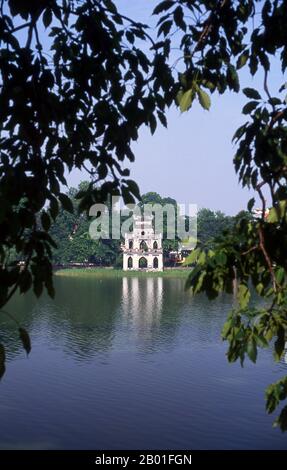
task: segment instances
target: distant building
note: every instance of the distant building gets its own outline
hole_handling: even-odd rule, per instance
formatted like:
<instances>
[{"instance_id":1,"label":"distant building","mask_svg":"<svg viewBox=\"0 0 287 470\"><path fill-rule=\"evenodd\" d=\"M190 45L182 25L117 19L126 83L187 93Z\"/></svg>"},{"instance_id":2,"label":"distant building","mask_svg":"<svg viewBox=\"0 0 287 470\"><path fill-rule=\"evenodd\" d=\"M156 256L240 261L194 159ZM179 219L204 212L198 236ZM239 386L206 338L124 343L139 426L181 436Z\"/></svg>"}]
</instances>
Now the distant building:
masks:
<instances>
[{"instance_id":1,"label":"distant building","mask_svg":"<svg viewBox=\"0 0 287 470\"><path fill-rule=\"evenodd\" d=\"M145 218L135 215L134 220L133 232L126 233L124 245L122 245L123 257L123 271L134 270L163 271L163 261L162 238L162 234L155 234L152 222L154 217L150 216L146 216Z\"/></svg>"},{"instance_id":2,"label":"distant building","mask_svg":"<svg viewBox=\"0 0 287 470\"><path fill-rule=\"evenodd\" d=\"M262 212L263 214L262 208L257 208L253 209L252 213L255 218L262 218ZM270 211L270 209L268 208L265 209L264 218L267 219Z\"/></svg>"},{"instance_id":3,"label":"distant building","mask_svg":"<svg viewBox=\"0 0 287 470\"><path fill-rule=\"evenodd\" d=\"M173 266L177 266L180 267L185 261L187 257L188 257L192 250L190 249L184 249L180 246L178 250L172 250L168 252L164 260L165 265Z\"/></svg>"}]
</instances>

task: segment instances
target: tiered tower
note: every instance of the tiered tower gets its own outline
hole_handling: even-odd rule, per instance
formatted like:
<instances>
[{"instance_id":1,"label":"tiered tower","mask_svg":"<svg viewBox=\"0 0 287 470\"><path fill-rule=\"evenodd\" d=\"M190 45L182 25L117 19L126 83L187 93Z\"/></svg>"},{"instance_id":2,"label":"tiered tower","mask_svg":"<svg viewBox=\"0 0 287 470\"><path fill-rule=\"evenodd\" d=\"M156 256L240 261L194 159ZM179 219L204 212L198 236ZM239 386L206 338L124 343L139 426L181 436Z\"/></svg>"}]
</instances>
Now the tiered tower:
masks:
<instances>
[{"instance_id":1,"label":"tiered tower","mask_svg":"<svg viewBox=\"0 0 287 470\"><path fill-rule=\"evenodd\" d=\"M140 216L134 216L133 232L127 233L125 235L125 241L122 247L123 253L123 271L134 270L163 271L163 261L162 238L162 234L155 234L152 223L154 217L150 216L145 216L144 218Z\"/></svg>"}]
</instances>

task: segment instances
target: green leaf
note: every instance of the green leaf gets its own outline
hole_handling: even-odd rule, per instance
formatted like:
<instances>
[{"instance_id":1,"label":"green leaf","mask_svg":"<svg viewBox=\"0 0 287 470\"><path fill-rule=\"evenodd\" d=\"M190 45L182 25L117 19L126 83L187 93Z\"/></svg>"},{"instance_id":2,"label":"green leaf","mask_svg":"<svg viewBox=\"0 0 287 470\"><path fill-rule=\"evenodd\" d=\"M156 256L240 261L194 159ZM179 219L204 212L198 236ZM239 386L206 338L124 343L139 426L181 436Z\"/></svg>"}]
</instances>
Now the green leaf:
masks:
<instances>
[{"instance_id":1,"label":"green leaf","mask_svg":"<svg viewBox=\"0 0 287 470\"><path fill-rule=\"evenodd\" d=\"M276 208L274 207L272 207L269 211L267 218L267 221L270 223L274 223L278 222L279 218L278 216L278 212Z\"/></svg>"},{"instance_id":2,"label":"green leaf","mask_svg":"<svg viewBox=\"0 0 287 470\"><path fill-rule=\"evenodd\" d=\"M280 414L273 425L274 426L280 426L280 428L282 432L286 432L287 430L287 406L286 406L281 410ZM286 389L286 386L285 387Z\"/></svg>"},{"instance_id":3,"label":"green leaf","mask_svg":"<svg viewBox=\"0 0 287 470\"><path fill-rule=\"evenodd\" d=\"M285 331L284 327L280 325L278 329L277 335L277 339L274 344L275 354L274 354L276 362L277 360L278 362L281 358L284 351L285 345Z\"/></svg>"},{"instance_id":4,"label":"green leaf","mask_svg":"<svg viewBox=\"0 0 287 470\"><path fill-rule=\"evenodd\" d=\"M180 73L179 71L178 77L180 82L182 86L186 88L187 86L187 77L185 73Z\"/></svg>"},{"instance_id":5,"label":"green leaf","mask_svg":"<svg viewBox=\"0 0 287 470\"><path fill-rule=\"evenodd\" d=\"M255 339L253 337L248 340L247 345L246 351L251 361L255 363L257 358L257 347Z\"/></svg>"},{"instance_id":6,"label":"green leaf","mask_svg":"<svg viewBox=\"0 0 287 470\"><path fill-rule=\"evenodd\" d=\"M157 36L159 37L162 33L165 36L167 36L170 31L171 28L173 24L173 22L172 20L168 20L161 24L161 25L158 30Z\"/></svg>"},{"instance_id":7,"label":"green leaf","mask_svg":"<svg viewBox=\"0 0 287 470\"><path fill-rule=\"evenodd\" d=\"M248 98L258 100L262 99L261 96L258 91L252 88L245 88L244 87L243 92Z\"/></svg>"},{"instance_id":8,"label":"green leaf","mask_svg":"<svg viewBox=\"0 0 287 470\"><path fill-rule=\"evenodd\" d=\"M117 14L118 13L116 5L110 0L104 0L104 2L106 6L113 14Z\"/></svg>"},{"instance_id":9,"label":"green leaf","mask_svg":"<svg viewBox=\"0 0 287 470\"><path fill-rule=\"evenodd\" d=\"M227 256L226 255L223 251L219 251L215 256L215 260L218 265L222 265L222 266L226 264L227 260Z\"/></svg>"},{"instance_id":10,"label":"green leaf","mask_svg":"<svg viewBox=\"0 0 287 470\"><path fill-rule=\"evenodd\" d=\"M138 186L136 182L133 180L126 180L126 182L130 192L139 200L141 199L140 191Z\"/></svg>"},{"instance_id":11,"label":"green leaf","mask_svg":"<svg viewBox=\"0 0 287 470\"><path fill-rule=\"evenodd\" d=\"M0 381L4 375L6 370L5 363L0 363Z\"/></svg>"},{"instance_id":12,"label":"green leaf","mask_svg":"<svg viewBox=\"0 0 287 470\"><path fill-rule=\"evenodd\" d=\"M150 130L152 135L154 134L157 126L157 122L155 117L153 116L155 115L150 115L149 122Z\"/></svg>"},{"instance_id":13,"label":"green leaf","mask_svg":"<svg viewBox=\"0 0 287 470\"><path fill-rule=\"evenodd\" d=\"M195 262L197 259L199 252L199 250L198 249L194 249L187 257L184 262L183 265L186 266Z\"/></svg>"},{"instance_id":14,"label":"green leaf","mask_svg":"<svg viewBox=\"0 0 287 470\"><path fill-rule=\"evenodd\" d=\"M73 204L71 200L66 194L62 193L59 194L59 199L62 205L63 209L67 211L68 212L73 213L74 211L74 209Z\"/></svg>"},{"instance_id":15,"label":"green leaf","mask_svg":"<svg viewBox=\"0 0 287 470\"><path fill-rule=\"evenodd\" d=\"M167 128L167 121L166 117L164 113L160 111L157 111L158 117L162 125L166 128Z\"/></svg>"},{"instance_id":16,"label":"green leaf","mask_svg":"<svg viewBox=\"0 0 287 470\"><path fill-rule=\"evenodd\" d=\"M280 200L277 207L272 207L269 211L267 217L267 222L272 223L277 223L282 218L286 215L287 204L287 200Z\"/></svg>"},{"instance_id":17,"label":"green leaf","mask_svg":"<svg viewBox=\"0 0 287 470\"><path fill-rule=\"evenodd\" d=\"M181 6L178 6L174 11L173 13L174 17L175 24L184 31L186 30L186 25L184 21L184 16L183 11Z\"/></svg>"},{"instance_id":18,"label":"green leaf","mask_svg":"<svg viewBox=\"0 0 287 470\"><path fill-rule=\"evenodd\" d=\"M250 292L248 288L245 284L240 284L238 288L237 298L241 308L245 308L248 305L250 297Z\"/></svg>"},{"instance_id":19,"label":"green leaf","mask_svg":"<svg viewBox=\"0 0 287 470\"><path fill-rule=\"evenodd\" d=\"M155 15L156 15L162 12L167 10L173 6L174 4L174 0L164 0L155 7L152 14Z\"/></svg>"},{"instance_id":20,"label":"green leaf","mask_svg":"<svg viewBox=\"0 0 287 470\"><path fill-rule=\"evenodd\" d=\"M4 345L0 344L0 365L5 363L6 359L6 357Z\"/></svg>"},{"instance_id":21,"label":"green leaf","mask_svg":"<svg viewBox=\"0 0 287 470\"><path fill-rule=\"evenodd\" d=\"M133 204L135 203L135 199L131 193L126 187L122 187L121 193L122 195L123 200L125 204Z\"/></svg>"},{"instance_id":22,"label":"green leaf","mask_svg":"<svg viewBox=\"0 0 287 470\"><path fill-rule=\"evenodd\" d=\"M27 292L30 288L32 284L32 278L31 273L27 270L23 271L25 272L21 272L19 280L19 284L20 292L23 293Z\"/></svg>"},{"instance_id":23,"label":"green leaf","mask_svg":"<svg viewBox=\"0 0 287 470\"><path fill-rule=\"evenodd\" d=\"M49 211L51 216L53 219L54 221L57 217L59 212L59 207L57 199L53 196L51 196Z\"/></svg>"},{"instance_id":24,"label":"green leaf","mask_svg":"<svg viewBox=\"0 0 287 470\"><path fill-rule=\"evenodd\" d=\"M275 396L275 391L278 385L278 382L268 386L265 392L266 398L266 411L271 414L279 403L279 401L278 397Z\"/></svg>"},{"instance_id":25,"label":"green leaf","mask_svg":"<svg viewBox=\"0 0 287 470\"><path fill-rule=\"evenodd\" d=\"M269 344L265 337L257 335L258 334L254 334L254 339L255 337L256 342L260 347L265 348L269 346Z\"/></svg>"},{"instance_id":26,"label":"green leaf","mask_svg":"<svg viewBox=\"0 0 287 470\"><path fill-rule=\"evenodd\" d=\"M52 12L51 8L46 8L43 15L43 23L46 29L51 24L52 20Z\"/></svg>"},{"instance_id":27,"label":"green leaf","mask_svg":"<svg viewBox=\"0 0 287 470\"><path fill-rule=\"evenodd\" d=\"M258 102L256 101L251 101L249 102L243 107L242 112L244 114L249 114L258 106Z\"/></svg>"},{"instance_id":28,"label":"green leaf","mask_svg":"<svg viewBox=\"0 0 287 470\"><path fill-rule=\"evenodd\" d=\"M231 329L232 325L232 319L230 319L226 321L223 326L221 334L223 339L226 339Z\"/></svg>"},{"instance_id":29,"label":"green leaf","mask_svg":"<svg viewBox=\"0 0 287 470\"><path fill-rule=\"evenodd\" d=\"M205 110L209 110L211 105L211 101L209 95L204 91L200 88L198 88L197 91L198 96L199 100L199 101L201 105Z\"/></svg>"},{"instance_id":30,"label":"green leaf","mask_svg":"<svg viewBox=\"0 0 287 470\"><path fill-rule=\"evenodd\" d=\"M191 107L193 99L193 89L190 89L180 95L178 93L178 101L181 112L185 112L186 111Z\"/></svg>"},{"instance_id":31,"label":"green leaf","mask_svg":"<svg viewBox=\"0 0 287 470\"><path fill-rule=\"evenodd\" d=\"M202 251L199 256L197 262L200 265L204 265L206 261L206 253L203 251Z\"/></svg>"},{"instance_id":32,"label":"green leaf","mask_svg":"<svg viewBox=\"0 0 287 470\"><path fill-rule=\"evenodd\" d=\"M49 216L44 210L41 214L41 222L42 226L45 231L49 231L50 225L51 225L51 221Z\"/></svg>"},{"instance_id":33,"label":"green leaf","mask_svg":"<svg viewBox=\"0 0 287 470\"><path fill-rule=\"evenodd\" d=\"M254 206L255 202L255 198L251 198L248 202L247 207L249 212L251 212Z\"/></svg>"},{"instance_id":34,"label":"green leaf","mask_svg":"<svg viewBox=\"0 0 287 470\"><path fill-rule=\"evenodd\" d=\"M135 37L133 33L129 31L126 31L126 36L128 41L132 44L134 44L135 41Z\"/></svg>"},{"instance_id":35,"label":"green leaf","mask_svg":"<svg viewBox=\"0 0 287 470\"><path fill-rule=\"evenodd\" d=\"M244 134L246 130L247 126L248 123L245 123L245 124L239 127L236 131L232 138L232 141L237 141L241 139L241 138Z\"/></svg>"},{"instance_id":36,"label":"green leaf","mask_svg":"<svg viewBox=\"0 0 287 470\"><path fill-rule=\"evenodd\" d=\"M29 354L31 350L31 344L30 337L26 329L25 329L21 327L19 329L19 336L25 350L27 354Z\"/></svg>"},{"instance_id":37,"label":"green leaf","mask_svg":"<svg viewBox=\"0 0 287 470\"><path fill-rule=\"evenodd\" d=\"M264 287L263 282L262 284L261 282L256 285L256 290L259 295L261 295L264 290Z\"/></svg>"},{"instance_id":38,"label":"green leaf","mask_svg":"<svg viewBox=\"0 0 287 470\"><path fill-rule=\"evenodd\" d=\"M281 284L284 279L285 275L285 271L283 267L278 267L280 268L276 269L275 273L276 281L279 283L277 284Z\"/></svg>"},{"instance_id":39,"label":"green leaf","mask_svg":"<svg viewBox=\"0 0 287 470\"><path fill-rule=\"evenodd\" d=\"M273 106L282 105L282 103L281 99L280 99L276 97L272 97L267 101Z\"/></svg>"},{"instance_id":40,"label":"green leaf","mask_svg":"<svg viewBox=\"0 0 287 470\"><path fill-rule=\"evenodd\" d=\"M249 55L248 51L246 51L242 53L239 57L237 61L237 69L243 68L245 64L246 64L249 57Z\"/></svg>"},{"instance_id":41,"label":"green leaf","mask_svg":"<svg viewBox=\"0 0 287 470\"><path fill-rule=\"evenodd\" d=\"M239 91L240 87L239 81L238 74L235 67L231 64L228 64L228 66L226 78L227 83L231 89L237 92Z\"/></svg>"}]
</instances>

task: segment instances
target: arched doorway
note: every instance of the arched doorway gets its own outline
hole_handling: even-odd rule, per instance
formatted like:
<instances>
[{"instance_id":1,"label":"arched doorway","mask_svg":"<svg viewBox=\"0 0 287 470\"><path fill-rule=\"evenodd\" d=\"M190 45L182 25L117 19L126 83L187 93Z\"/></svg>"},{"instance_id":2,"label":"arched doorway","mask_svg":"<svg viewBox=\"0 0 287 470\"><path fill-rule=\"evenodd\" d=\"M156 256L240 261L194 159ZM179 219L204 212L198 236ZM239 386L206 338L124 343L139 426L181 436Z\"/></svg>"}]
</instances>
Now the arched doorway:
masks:
<instances>
[{"instance_id":1,"label":"arched doorway","mask_svg":"<svg viewBox=\"0 0 287 470\"><path fill-rule=\"evenodd\" d=\"M141 257L139 260L139 268L142 269L147 268L147 259L145 257Z\"/></svg>"},{"instance_id":2,"label":"arched doorway","mask_svg":"<svg viewBox=\"0 0 287 470\"><path fill-rule=\"evenodd\" d=\"M147 251L148 249L146 242L143 240L140 242L140 250Z\"/></svg>"},{"instance_id":3,"label":"arched doorway","mask_svg":"<svg viewBox=\"0 0 287 470\"><path fill-rule=\"evenodd\" d=\"M129 257L128 260L128 268L132 268L133 266L133 261L132 257Z\"/></svg>"},{"instance_id":4,"label":"arched doorway","mask_svg":"<svg viewBox=\"0 0 287 470\"><path fill-rule=\"evenodd\" d=\"M131 239L129 242L129 249L132 249L133 247L133 242Z\"/></svg>"},{"instance_id":5,"label":"arched doorway","mask_svg":"<svg viewBox=\"0 0 287 470\"><path fill-rule=\"evenodd\" d=\"M157 241L154 241L153 245L153 249L156 250L158 249L158 245Z\"/></svg>"},{"instance_id":6,"label":"arched doorway","mask_svg":"<svg viewBox=\"0 0 287 470\"><path fill-rule=\"evenodd\" d=\"M158 267L158 259L156 256L153 260L153 268L157 269Z\"/></svg>"}]
</instances>

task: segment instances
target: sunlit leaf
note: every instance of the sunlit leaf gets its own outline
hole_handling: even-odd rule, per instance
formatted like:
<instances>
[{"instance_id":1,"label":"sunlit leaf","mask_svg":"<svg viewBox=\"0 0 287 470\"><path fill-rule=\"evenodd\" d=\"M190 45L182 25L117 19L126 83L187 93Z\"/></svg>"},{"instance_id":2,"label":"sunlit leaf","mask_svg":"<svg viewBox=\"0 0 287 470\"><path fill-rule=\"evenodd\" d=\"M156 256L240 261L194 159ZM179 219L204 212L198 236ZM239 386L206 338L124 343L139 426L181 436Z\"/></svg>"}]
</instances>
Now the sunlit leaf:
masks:
<instances>
[{"instance_id":1,"label":"sunlit leaf","mask_svg":"<svg viewBox=\"0 0 287 470\"><path fill-rule=\"evenodd\" d=\"M199 101L201 105L205 110L209 110L211 105L211 101L209 96L205 91L200 88L197 89L197 90Z\"/></svg>"}]
</instances>

